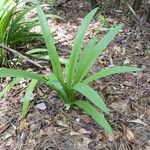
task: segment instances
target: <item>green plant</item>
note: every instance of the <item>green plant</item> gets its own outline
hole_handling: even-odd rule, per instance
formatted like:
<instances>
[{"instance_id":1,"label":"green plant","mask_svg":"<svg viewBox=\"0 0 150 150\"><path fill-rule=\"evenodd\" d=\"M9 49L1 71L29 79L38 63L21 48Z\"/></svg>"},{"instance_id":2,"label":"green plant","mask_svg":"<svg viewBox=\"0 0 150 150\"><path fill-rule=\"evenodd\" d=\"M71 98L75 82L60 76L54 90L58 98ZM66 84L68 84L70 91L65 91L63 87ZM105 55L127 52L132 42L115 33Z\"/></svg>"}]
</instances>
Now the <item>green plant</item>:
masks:
<instances>
[{"instance_id":1,"label":"green plant","mask_svg":"<svg viewBox=\"0 0 150 150\"><path fill-rule=\"evenodd\" d=\"M27 21L25 19L26 14L36 7L30 7L23 9L20 8L20 4L23 3L18 0L17 1L9 0L2 0L0 4L0 43L11 47L12 46L20 42L27 42L30 38L30 40L33 38L41 37L41 34L39 34L35 32L31 32L31 29L39 24L37 20L33 20ZM7 54L5 50L4 49L0 49L0 63L1 67L6 62Z\"/></svg>"},{"instance_id":2,"label":"green plant","mask_svg":"<svg viewBox=\"0 0 150 150\"><path fill-rule=\"evenodd\" d=\"M50 60L49 56L47 52L48 52L48 50L43 48L36 48L31 50L30 50L26 52L26 54L38 59L45 60L49 61ZM59 59L60 63L65 65L68 64L68 60L63 57L59 57Z\"/></svg>"},{"instance_id":3,"label":"green plant","mask_svg":"<svg viewBox=\"0 0 150 150\"><path fill-rule=\"evenodd\" d=\"M106 28L110 28L111 25L110 24L107 19L107 18L104 17L106 16L100 15L99 14L98 19L99 23L100 21L101 27Z\"/></svg>"},{"instance_id":4,"label":"green plant","mask_svg":"<svg viewBox=\"0 0 150 150\"><path fill-rule=\"evenodd\" d=\"M29 39L29 36L31 40L33 37L37 37L41 36L41 35L35 32L31 32L30 30L34 27L38 25L38 22L32 19L30 21L26 21L25 18L25 17L34 7L20 8L20 4L23 3L18 0L19 1L7 0L3 0L0 7L4 9L1 9L0 12L0 27L1 25L0 32L0 43L2 43L9 46L13 45L21 41L25 41Z\"/></svg>"},{"instance_id":5,"label":"green plant","mask_svg":"<svg viewBox=\"0 0 150 150\"><path fill-rule=\"evenodd\" d=\"M56 90L64 102L66 107L69 108L75 105L82 109L94 119L98 124L104 128L107 133L112 133L112 129L103 114L104 113L109 114L109 110L102 99L97 93L96 91L92 89L89 85L92 81L111 75L117 73L138 71L143 70L135 67L118 66L104 69L97 72L91 75L88 75L88 72L96 60L99 56L121 29L123 25L121 24L110 29L110 30L98 43L96 37L93 37L89 42L83 51L81 53L81 46L82 46L87 29L91 21L97 10L97 8L91 11L84 19L78 32L74 42L69 60L65 67L65 72L63 72L59 59L54 42L52 35L49 31L48 25L44 14L39 4L37 6L38 15L43 33L44 40L45 40L49 56L52 66L54 73L47 76L31 72L20 70L9 69L3 68L0 69L0 77L14 77L25 78L33 80L33 79L46 84L52 88L52 89ZM85 98L79 99L78 93L81 93ZM30 103L26 103L27 106ZM27 107L23 106L24 108ZM27 110L29 109L24 109Z\"/></svg>"},{"instance_id":6,"label":"green plant","mask_svg":"<svg viewBox=\"0 0 150 150\"><path fill-rule=\"evenodd\" d=\"M29 6L24 8L23 4L26 3L21 0L15 0L17 1L11 0L2 0L2 1L0 4L0 43L5 44L5 45L10 47L22 43L24 44L36 38L41 38L41 34L36 32L32 31L33 28L39 25L39 21L37 17L35 17L31 19L28 21L26 18L27 14L33 10L35 9L35 5L33 2L33 6ZM2 67L4 63L5 65L6 57L7 55L5 50L4 49L0 49L0 64ZM55 18L62 19L62 18L56 15L49 14L45 16L48 18Z\"/></svg>"}]
</instances>

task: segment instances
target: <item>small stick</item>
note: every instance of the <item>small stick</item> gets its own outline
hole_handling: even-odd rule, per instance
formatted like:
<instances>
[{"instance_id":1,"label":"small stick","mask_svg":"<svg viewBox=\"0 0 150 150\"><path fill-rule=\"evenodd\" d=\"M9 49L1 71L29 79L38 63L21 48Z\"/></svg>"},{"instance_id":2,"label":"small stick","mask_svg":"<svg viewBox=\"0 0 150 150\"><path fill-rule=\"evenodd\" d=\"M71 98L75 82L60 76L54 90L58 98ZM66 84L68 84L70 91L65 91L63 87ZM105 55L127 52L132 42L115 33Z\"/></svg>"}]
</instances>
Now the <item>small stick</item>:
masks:
<instances>
[{"instance_id":1,"label":"small stick","mask_svg":"<svg viewBox=\"0 0 150 150\"><path fill-rule=\"evenodd\" d=\"M135 12L129 3L126 3L129 9L138 21L140 21L140 19Z\"/></svg>"},{"instance_id":2,"label":"small stick","mask_svg":"<svg viewBox=\"0 0 150 150\"><path fill-rule=\"evenodd\" d=\"M2 48L8 51L10 51L10 52L15 54L21 57L31 63L38 67L43 68L43 66L42 66L38 63L30 59L26 56L25 56L13 49L6 46L2 44L0 44L0 48Z\"/></svg>"}]
</instances>

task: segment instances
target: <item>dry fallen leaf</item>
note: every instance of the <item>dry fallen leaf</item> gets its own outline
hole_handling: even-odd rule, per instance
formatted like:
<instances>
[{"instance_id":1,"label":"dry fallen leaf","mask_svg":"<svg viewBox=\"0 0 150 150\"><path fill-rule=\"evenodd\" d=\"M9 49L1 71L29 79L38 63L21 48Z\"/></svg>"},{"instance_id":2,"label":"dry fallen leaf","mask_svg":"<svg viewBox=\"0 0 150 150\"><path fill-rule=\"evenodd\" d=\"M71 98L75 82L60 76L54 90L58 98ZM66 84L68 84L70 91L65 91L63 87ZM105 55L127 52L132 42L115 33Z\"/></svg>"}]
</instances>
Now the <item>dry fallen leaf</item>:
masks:
<instances>
[{"instance_id":1,"label":"dry fallen leaf","mask_svg":"<svg viewBox=\"0 0 150 150\"><path fill-rule=\"evenodd\" d=\"M20 124L20 130L27 129L29 125L29 122L28 124L27 119L25 119L21 121Z\"/></svg>"},{"instance_id":2,"label":"dry fallen leaf","mask_svg":"<svg viewBox=\"0 0 150 150\"><path fill-rule=\"evenodd\" d=\"M82 128L78 130L78 133L82 134L86 134L91 132L89 131L87 131L83 128Z\"/></svg>"},{"instance_id":3,"label":"dry fallen leaf","mask_svg":"<svg viewBox=\"0 0 150 150\"><path fill-rule=\"evenodd\" d=\"M66 127L68 128L69 126L68 127L67 123L62 120L58 120L56 121L59 126Z\"/></svg>"},{"instance_id":4,"label":"dry fallen leaf","mask_svg":"<svg viewBox=\"0 0 150 150\"><path fill-rule=\"evenodd\" d=\"M125 127L125 132L126 136L128 139L130 141L134 139L134 135L132 131L127 127Z\"/></svg>"},{"instance_id":5,"label":"dry fallen leaf","mask_svg":"<svg viewBox=\"0 0 150 150\"><path fill-rule=\"evenodd\" d=\"M110 107L119 112L121 111L122 112L126 112L127 110L128 103L125 101L121 101L119 102L115 102L110 105Z\"/></svg>"},{"instance_id":6,"label":"dry fallen leaf","mask_svg":"<svg viewBox=\"0 0 150 150\"><path fill-rule=\"evenodd\" d=\"M77 142L76 145L76 149L79 150L88 150L88 148L89 150L88 145L92 140L88 139L90 138L85 137L81 139L83 140L81 142Z\"/></svg>"}]
</instances>

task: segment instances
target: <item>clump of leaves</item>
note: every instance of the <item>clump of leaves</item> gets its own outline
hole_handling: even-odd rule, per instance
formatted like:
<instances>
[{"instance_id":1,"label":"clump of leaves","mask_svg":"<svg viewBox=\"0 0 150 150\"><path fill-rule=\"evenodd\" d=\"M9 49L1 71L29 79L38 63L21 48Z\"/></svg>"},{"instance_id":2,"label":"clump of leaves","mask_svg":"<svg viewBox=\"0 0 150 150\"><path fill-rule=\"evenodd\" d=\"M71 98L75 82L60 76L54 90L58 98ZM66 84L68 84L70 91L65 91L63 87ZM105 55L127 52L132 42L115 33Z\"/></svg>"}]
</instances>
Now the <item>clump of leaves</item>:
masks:
<instances>
[{"instance_id":1,"label":"clump of leaves","mask_svg":"<svg viewBox=\"0 0 150 150\"><path fill-rule=\"evenodd\" d=\"M33 2L31 6L24 6L29 0L25 2L22 0L15 0L17 1L11 0L2 0L0 4L0 43L10 47L22 43L24 44L34 39L41 38L41 34L36 32L32 31L33 28L39 25L39 21L37 17L36 16L33 18L29 20L26 19L27 14L33 10L35 9L35 3L36 2L32 1ZM5 50L4 49L0 49L0 66L3 66L3 64L7 63L6 58L7 55ZM45 16L48 18L55 18L62 19L62 18L56 15L49 14Z\"/></svg>"},{"instance_id":2,"label":"clump of leaves","mask_svg":"<svg viewBox=\"0 0 150 150\"><path fill-rule=\"evenodd\" d=\"M37 20L31 19L30 21L26 21L25 18L25 16L35 7L31 6L33 7L20 8L22 1L21 2L18 0L19 1L7 0L2 0L1 4L0 5L0 27L1 25L0 32L0 43L2 43L9 46L13 45L21 41L23 41L23 42L34 37L38 37L41 35L35 32L31 32L31 29L36 26L37 26L38 23Z\"/></svg>"},{"instance_id":3,"label":"clump of leaves","mask_svg":"<svg viewBox=\"0 0 150 150\"><path fill-rule=\"evenodd\" d=\"M37 7L38 15L43 33L43 36L46 43L47 49L54 73L47 76L43 75L40 75L36 73L26 71L3 68L0 69L0 77L20 77L30 79L32 80L33 86L31 84L30 86L32 90L36 83L35 80L42 82L46 84L57 92L60 96L64 102L68 109L69 108L75 105L82 109L94 119L100 126L104 128L107 133L112 133L112 129L105 117L103 113L109 114L109 110L101 97L97 93L96 91L88 85L95 80L117 73L140 71L141 69L135 67L121 66L115 66L110 68L106 68L90 75L88 75L88 72L96 60L99 56L121 29L123 25L121 24L116 26L109 31L101 40L97 42L97 38L93 37L81 52L81 47L83 43L86 32L91 21L97 10L97 8L93 10L85 17L77 34L73 45L69 60L65 67L64 72L63 72L56 49L52 35L49 31L49 27L44 14L39 4ZM23 111L22 115L25 116L29 108L29 104L26 99L23 103ZM86 99L79 99L78 93L82 94Z\"/></svg>"},{"instance_id":4,"label":"clump of leaves","mask_svg":"<svg viewBox=\"0 0 150 150\"><path fill-rule=\"evenodd\" d=\"M36 26L37 26L38 23L37 20L33 20L27 21L25 20L25 16L35 7L29 7L23 8L25 9L20 8L20 4L23 2L18 0L17 1L11 0L2 0L0 3L0 43L11 47L12 46L20 42L27 42L30 38L30 40L34 38L41 37L41 35L35 32L31 32L31 29ZM0 49L0 54L1 52L0 59L0 65L3 66L1 65L5 64L6 57L7 55L5 50L4 49Z\"/></svg>"}]
</instances>

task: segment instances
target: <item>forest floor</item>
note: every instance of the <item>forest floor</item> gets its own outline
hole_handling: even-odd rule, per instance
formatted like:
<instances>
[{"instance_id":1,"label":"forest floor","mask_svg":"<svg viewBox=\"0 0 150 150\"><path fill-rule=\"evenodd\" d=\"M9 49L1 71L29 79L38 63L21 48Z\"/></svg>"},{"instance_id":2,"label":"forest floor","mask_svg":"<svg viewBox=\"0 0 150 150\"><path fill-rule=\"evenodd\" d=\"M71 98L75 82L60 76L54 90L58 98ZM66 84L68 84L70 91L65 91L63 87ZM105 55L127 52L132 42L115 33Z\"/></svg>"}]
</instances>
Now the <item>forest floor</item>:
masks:
<instances>
[{"instance_id":1,"label":"forest floor","mask_svg":"<svg viewBox=\"0 0 150 150\"><path fill-rule=\"evenodd\" d=\"M14 86L10 93L0 100L0 150L90 150L150 150L150 34L148 25L136 22L133 26L130 26L130 19L133 19L132 13L127 14L124 12L117 8L111 9L108 7L102 12L111 26L112 25L122 22L125 24L123 29L99 58L93 67L91 72L113 65L126 65L142 67L145 71L136 73L128 73L115 75L94 82L92 86L104 99L111 111L110 115L106 116L113 128L113 136L107 136L102 128L101 128L88 116L76 108L74 108L68 111L63 110L63 103L55 92L43 85L39 86L34 93L34 98L31 104L30 110L27 116L23 121L19 121L21 106L21 100L25 92L25 89L28 81L22 79L19 85ZM48 20L54 37L57 41L58 50L60 55L67 58L71 48L77 29L80 24L82 19L90 9L89 2L83 2L75 1L69 3L63 7L58 9L46 10L47 11L65 18L65 21L55 20ZM94 19L89 28L86 38L85 43L96 33L100 38L108 31L107 27L103 28L99 19ZM48 62L43 62L44 69L39 71L46 73L50 71ZM7 84L10 79L9 77L5 80L1 81L0 90ZM29 68L33 71L33 67L25 61L23 68ZM38 43L34 43L38 48ZM34 70L38 70L35 67Z\"/></svg>"}]
</instances>

